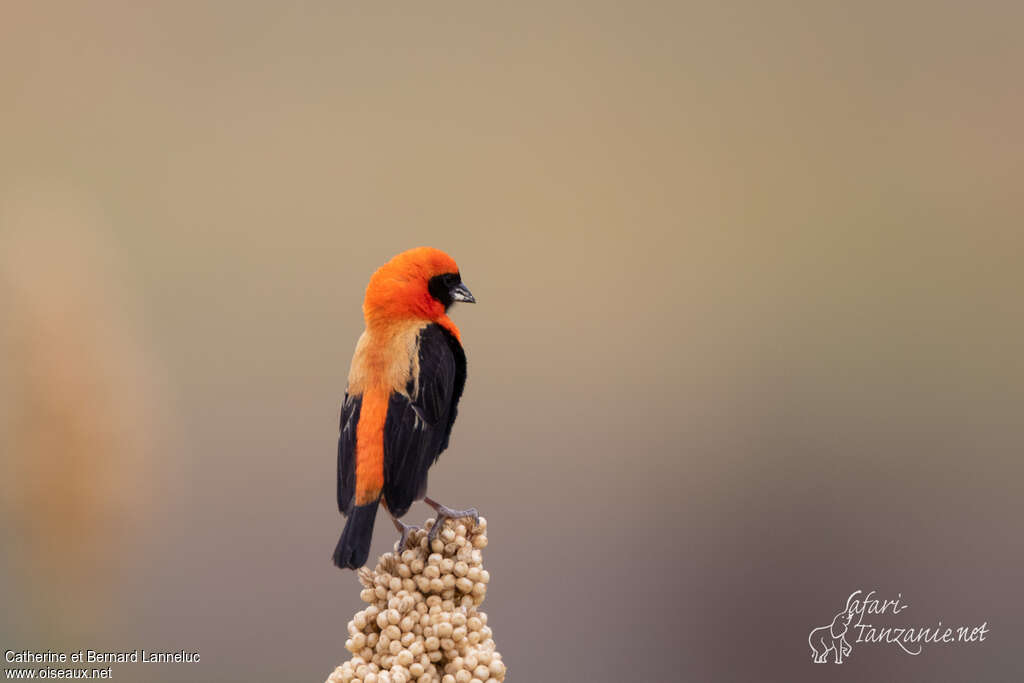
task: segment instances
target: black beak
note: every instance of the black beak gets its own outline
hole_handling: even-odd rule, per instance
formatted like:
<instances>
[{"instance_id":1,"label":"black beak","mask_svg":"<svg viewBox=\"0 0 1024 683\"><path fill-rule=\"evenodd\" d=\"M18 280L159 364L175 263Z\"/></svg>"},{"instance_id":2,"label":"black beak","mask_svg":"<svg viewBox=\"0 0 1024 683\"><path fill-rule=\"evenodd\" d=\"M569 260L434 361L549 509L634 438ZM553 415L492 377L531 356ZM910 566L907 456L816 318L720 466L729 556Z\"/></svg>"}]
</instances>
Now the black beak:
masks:
<instances>
[{"instance_id":1,"label":"black beak","mask_svg":"<svg viewBox=\"0 0 1024 683\"><path fill-rule=\"evenodd\" d=\"M453 301L457 301L469 303L476 303L475 298L465 285L461 283L453 287L448 291Z\"/></svg>"}]
</instances>

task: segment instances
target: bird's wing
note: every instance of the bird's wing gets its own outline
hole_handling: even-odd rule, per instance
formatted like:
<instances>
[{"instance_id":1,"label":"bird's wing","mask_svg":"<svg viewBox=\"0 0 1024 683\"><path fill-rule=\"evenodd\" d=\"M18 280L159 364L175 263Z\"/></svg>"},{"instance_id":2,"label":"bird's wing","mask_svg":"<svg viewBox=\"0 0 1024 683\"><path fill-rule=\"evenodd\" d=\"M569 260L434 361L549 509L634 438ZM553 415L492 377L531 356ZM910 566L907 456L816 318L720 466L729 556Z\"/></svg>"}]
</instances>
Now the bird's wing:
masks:
<instances>
[{"instance_id":1,"label":"bird's wing","mask_svg":"<svg viewBox=\"0 0 1024 683\"><path fill-rule=\"evenodd\" d=\"M362 400L361 396L351 396L346 393L341 409L339 429L337 479L337 494L339 511L347 516L352 507L355 493L356 438L356 433Z\"/></svg>"},{"instance_id":2,"label":"bird's wing","mask_svg":"<svg viewBox=\"0 0 1024 683\"><path fill-rule=\"evenodd\" d=\"M428 469L446 447L466 377L465 356L457 340L440 325L430 324L421 331L418 338L418 376L411 379L405 395L395 392L390 396L384 432L384 462L385 474L384 495L390 511L397 516L403 515L414 501L425 495Z\"/></svg>"}]
</instances>

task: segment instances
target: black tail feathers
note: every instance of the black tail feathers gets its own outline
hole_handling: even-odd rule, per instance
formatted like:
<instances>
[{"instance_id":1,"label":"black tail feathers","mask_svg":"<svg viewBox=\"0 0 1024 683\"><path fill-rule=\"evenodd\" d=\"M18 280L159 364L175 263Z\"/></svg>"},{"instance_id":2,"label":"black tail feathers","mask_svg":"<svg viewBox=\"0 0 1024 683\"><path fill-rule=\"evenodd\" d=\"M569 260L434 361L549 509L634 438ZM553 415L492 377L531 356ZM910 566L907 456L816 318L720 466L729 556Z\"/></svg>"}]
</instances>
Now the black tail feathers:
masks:
<instances>
[{"instance_id":1,"label":"black tail feathers","mask_svg":"<svg viewBox=\"0 0 1024 683\"><path fill-rule=\"evenodd\" d=\"M333 558L334 564L340 568L356 569L365 565L370 548L378 503L378 500L365 505L353 507L347 519L344 529L334 552Z\"/></svg>"}]
</instances>

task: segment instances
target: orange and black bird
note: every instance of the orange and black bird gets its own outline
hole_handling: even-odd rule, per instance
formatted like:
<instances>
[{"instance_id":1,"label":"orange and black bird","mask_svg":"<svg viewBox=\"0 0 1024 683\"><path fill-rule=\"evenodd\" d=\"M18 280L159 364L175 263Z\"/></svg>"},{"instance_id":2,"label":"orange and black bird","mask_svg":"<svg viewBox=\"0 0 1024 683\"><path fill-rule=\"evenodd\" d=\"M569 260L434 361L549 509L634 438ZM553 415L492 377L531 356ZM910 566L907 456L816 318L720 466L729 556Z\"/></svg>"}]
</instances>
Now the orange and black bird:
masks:
<instances>
[{"instance_id":1,"label":"orange and black bird","mask_svg":"<svg viewBox=\"0 0 1024 683\"><path fill-rule=\"evenodd\" d=\"M399 521L414 501L422 499L437 511L437 522L431 530L431 541L445 518L476 517L476 510L452 510L426 497L428 470L447 447L468 371L459 331L446 313L454 302L476 303L474 297L463 283L456 261L436 248L420 247L400 253L371 275L363 306L366 328L358 341L350 367L347 390L341 410L337 474L337 499L340 512L348 518L332 559L339 568L358 568L365 564L369 551L378 504L383 501L401 535L399 549L403 548L410 528Z\"/></svg>"}]
</instances>

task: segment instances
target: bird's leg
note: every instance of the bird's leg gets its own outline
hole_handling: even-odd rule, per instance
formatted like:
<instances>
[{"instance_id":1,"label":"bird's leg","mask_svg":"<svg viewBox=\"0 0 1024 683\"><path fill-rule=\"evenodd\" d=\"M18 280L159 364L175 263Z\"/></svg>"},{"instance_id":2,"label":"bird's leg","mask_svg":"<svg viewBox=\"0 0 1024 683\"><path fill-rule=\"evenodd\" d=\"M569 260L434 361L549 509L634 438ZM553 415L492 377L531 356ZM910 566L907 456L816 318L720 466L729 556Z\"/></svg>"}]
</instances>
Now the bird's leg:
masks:
<instances>
[{"instance_id":1,"label":"bird's leg","mask_svg":"<svg viewBox=\"0 0 1024 683\"><path fill-rule=\"evenodd\" d=\"M405 550L408 537L411 531L421 529L418 526L406 525L397 518L392 515L391 517L396 529L401 534L396 553L400 554Z\"/></svg>"},{"instance_id":2,"label":"bird's leg","mask_svg":"<svg viewBox=\"0 0 1024 683\"><path fill-rule=\"evenodd\" d=\"M479 523L479 516L476 508L469 508L465 510L453 510L435 501L428 497L424 497L424 502L436 511L437 515L435 522L428 534L428 545L432 542L439 532L443 525L444 519L472 518L475 523Z\"/></svg>"}]
</instances>

